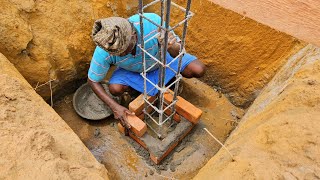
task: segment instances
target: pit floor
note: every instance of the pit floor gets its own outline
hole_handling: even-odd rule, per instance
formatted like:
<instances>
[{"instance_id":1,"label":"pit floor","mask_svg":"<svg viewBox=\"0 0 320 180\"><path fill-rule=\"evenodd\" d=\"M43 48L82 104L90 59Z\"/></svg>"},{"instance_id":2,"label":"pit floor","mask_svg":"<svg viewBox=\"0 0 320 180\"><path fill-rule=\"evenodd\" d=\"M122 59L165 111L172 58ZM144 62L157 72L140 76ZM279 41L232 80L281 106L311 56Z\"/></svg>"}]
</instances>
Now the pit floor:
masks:
<instances>
[{"instance_id":1,"label":"pit floor","mask_svg":"<svg viewBox=\"0 0 320 180\"><path fill-rule=\"evenodd\" d=\"M105 165L110 179L190 179L196 175L200 168L204 166L208 161L221 147L203 128L205 127L217 138L223 143L230 133L235 127L245 111L234 106L223 96L210 87L196 79L188 79L183 82L184 88L181 96L204 111L200 122L191 132L160 165L154 166L149 159L140 155L147 153L128 137L126 137L119 133L117 127L117 121L112 117L99 121L92 121L86 120L77 115L73 109L72 102L73 94L69 94L62 99L54 102L54 108L57 112L73 130L92 153L98 161Z\"/></svg>"}]
</instances>

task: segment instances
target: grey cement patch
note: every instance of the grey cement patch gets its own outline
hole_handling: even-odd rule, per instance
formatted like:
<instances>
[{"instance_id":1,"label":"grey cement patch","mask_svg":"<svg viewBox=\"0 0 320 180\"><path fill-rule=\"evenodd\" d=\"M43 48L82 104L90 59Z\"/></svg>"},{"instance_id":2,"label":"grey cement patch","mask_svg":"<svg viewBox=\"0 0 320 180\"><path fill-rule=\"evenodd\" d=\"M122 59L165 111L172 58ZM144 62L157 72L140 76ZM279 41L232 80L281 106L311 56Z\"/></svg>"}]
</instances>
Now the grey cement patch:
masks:
<instances>
[{"instance_id":1,"label":"grey cement patch","mask_svg":"<svg viewBox=\"0 0 320 180\"><path fill-rule=\"evenodd\" d=\"M162 140L155 138L150 135L146 134L140 139L145 142L149 150L149 151L144 148L134 140L128 137L127 138L129 142L135 150L137 154L143 158L148 165L154 167L158 174L161 174L161 171L166 171L170 169L171 172L174 172L179 165L186 159L194 153L198 148L192 143L190 138L193 132L193 130L186 136L182 139L180 143L173 149L171 153L160 162L160 164L155 164L150 158L150 152L159 158L163 156L164 154L172 144L176 143L185 135L186 131L188 131L192 128L193 124L183 118L180 123L177 124L175 129L170 132L167 137ZM189 149L185 152L181 153L182 155L178 158L174 158L173 153L176 152L180 152L186 149Z\"/></svg>"},{"instance_id":2,"label":"grey cement patch","mask_svg":"<svg viewBox=\"0 0 320 180\"><path fill-rule=\"evenodd\" d=\"M150 134L146 134L142 137L140 139L146 144L149 151L150 152L154 155L159 158L163 156L166 151L175 143L176 143L185 135L186 131L190 130L191 127L192 129L193 124L183 118L181 118L181 122L176 125L175 129L168 133L168 135L162 140L160 140L149 135Z\"/></svg>"}]
</instances>

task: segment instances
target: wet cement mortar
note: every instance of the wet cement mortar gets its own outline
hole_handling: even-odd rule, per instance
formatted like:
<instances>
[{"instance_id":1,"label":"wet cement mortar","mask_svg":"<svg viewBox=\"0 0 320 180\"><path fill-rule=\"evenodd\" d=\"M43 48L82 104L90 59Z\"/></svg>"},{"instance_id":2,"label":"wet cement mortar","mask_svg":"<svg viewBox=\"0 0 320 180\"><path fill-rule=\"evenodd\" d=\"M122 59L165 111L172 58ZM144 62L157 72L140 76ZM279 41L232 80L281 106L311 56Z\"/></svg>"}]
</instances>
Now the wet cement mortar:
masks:
<instances>
[{"instance_id":1,"label":"wet cement mortar","mask_svg":"<svg viewBox=\"0 0 320 180\"><path fill-rule=\"evenodd\" d=\"M235 127L243 114L243 110L235 107L222 95L203 83L195 79L184 81L184 90L183 97L204 111L201 120L167 157L158 165L154 164L151 160L148 152L131 138L124 136L118 131L117 122L113 117L98 121L92 121L84 119L77 115L72 106L72 100L73 94L67 95L63 98L54 102L54 108L57 112L67 123L74 131L88 148L99 162L105 165L109 172L109 178L115 179L191 179L208 161L221 147L203 128L205 127L217 138L223 143L230 133Z\"/></svg>"},{"instance_id":2,"label":"wet cement mortar","mask_svg":"<svg viewBox=\"0 0 320 180\"><path fill-rule=\"evenodd\" d=\"M140 138L146 145L148 149L148 151L158 158L161 158L172 145L182 139L185 134L192 128L193 124L182 117L181 116L181 121L173 127L172 128L168 128L169 130L166 137L160 140L159 138L155 137L154 137L148 133L147 133Z\"/></svg>"},{"instance_id":3,"label":"wet cement mortar","mask_svg":"<svg viewBox=\"0 0 320 180\"><path fill-rule=\"evenodd\" d=\"M81 86L73 96L73 105L80 116L87 118L87 119L98 120L104 119L106 117L110 116L111 113L112 115L112 110L101 100L99 98L93 91L88 83L86 83ZM116 97L112 96L108 89L108 83L103 83L103 86L106 91L109 95L113 97L113 99L119 103L120 101L120 97Z\"/></svg>"}]
</instances>

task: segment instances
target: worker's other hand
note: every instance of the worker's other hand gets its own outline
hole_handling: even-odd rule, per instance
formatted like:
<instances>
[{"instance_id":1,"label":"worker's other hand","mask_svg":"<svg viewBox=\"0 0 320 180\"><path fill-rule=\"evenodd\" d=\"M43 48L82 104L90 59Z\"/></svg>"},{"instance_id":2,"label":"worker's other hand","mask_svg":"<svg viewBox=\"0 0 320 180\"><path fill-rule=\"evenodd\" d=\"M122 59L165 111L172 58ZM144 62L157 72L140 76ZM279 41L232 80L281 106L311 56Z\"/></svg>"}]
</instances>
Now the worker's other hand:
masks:
<instances>
[{"instance_id":1,"label":"worker's other hand","mask_svg":"<svg viewBox=\"0 0 320 180\"><path fill-rule=\"evenodd\" d=\"M126 130L131 128L131 125L128 123L127 118L128 115L133 115L135 114L126 108L120 105L119 105L117 106L113 109L114 117L115 119L119 120L122 126L126 128Z\"/></svg>"},{"instance_id":2,"label":"worker's other hand","mask_svg":"<svg viewBox=\"0 0 320 180\"><path fill-rule=\"evenodd\" d=\"M177 42L177 39L174 34L170 31L168 34L168 45L167 47L169 51ZM160 46L163 42L164 44L165 31L159 28L158 27L158 32L160 32L160 36L159 34L158 39Z\"/></svg>"}]
</instances>

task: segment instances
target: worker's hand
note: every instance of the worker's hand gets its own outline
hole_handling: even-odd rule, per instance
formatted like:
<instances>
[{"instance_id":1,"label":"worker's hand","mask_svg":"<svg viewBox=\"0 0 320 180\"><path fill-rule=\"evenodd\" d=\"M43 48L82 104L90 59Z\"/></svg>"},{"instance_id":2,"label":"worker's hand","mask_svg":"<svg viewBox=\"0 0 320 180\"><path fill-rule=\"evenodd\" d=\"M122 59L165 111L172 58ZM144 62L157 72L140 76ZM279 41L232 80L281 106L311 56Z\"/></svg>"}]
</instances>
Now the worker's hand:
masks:
<instances>
[{"instance_id":1,"label":"worker's hand","mask_svg":"<svg viewBox=\"0 0 320 180\"><path fill-rule=\"evenodd\" d=\"M135 114L126 108L120 105L119 105L114 108L113 107L114 118L119 120L122 126L126 128L126 129L130 129L131 128L130 124L127 121L127 116L129 115L133 115Z\"/></svg>"},{"instance_id":2,"label":"worker's hand","mask_svg":"<svg viewBox=\"0 0 320 180\"><path fill-rule=\"evenodd\" d=\"M171 48L177 43L177 39L173 33L171 32L169 32L168 35L168 50L169 52ZM164 44L164 41L165 31L159 28L158 27L158 32L160 32L160 36L159 34L158 39L160 46L163 42Z\"/></svg>"}]
</instances>

